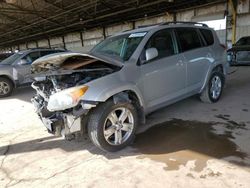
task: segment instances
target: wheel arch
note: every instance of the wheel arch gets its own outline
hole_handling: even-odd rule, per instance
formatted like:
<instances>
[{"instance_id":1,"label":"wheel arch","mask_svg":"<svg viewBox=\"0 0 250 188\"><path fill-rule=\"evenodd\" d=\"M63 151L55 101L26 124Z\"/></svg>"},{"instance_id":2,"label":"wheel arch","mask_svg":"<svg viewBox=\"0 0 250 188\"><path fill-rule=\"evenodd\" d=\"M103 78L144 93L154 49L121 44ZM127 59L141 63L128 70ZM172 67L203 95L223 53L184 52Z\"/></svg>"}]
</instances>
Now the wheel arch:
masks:
<instances>
[{"instance_id":1,"label":"wheel arch","mask_svg":"<svg viewBox=\"0 0 250 188\"><path fill-rule=\"evenodd\" d=\"M110 96L109 97L97 102L97 105L104 103L110 100L112 100L114 103L115 104L119 103L128 102L134 105L138 113L139 126L145 124L146 120L146 116L145 113L143 100L141 97L135 90L131 89L127 89L125 90L124 90L114 93ZM86 118L84 120L82 125L82 129L84 133L87 133L87 123L89 115L90 114L88 114ZM88 113L89 113L97 107L93 107L93 109L90 109Z\"/></svg>"},{"instance_id":2,"label":"wheel arch","mask_svg":"<svg viewBox=\"0 0 250 188\"><path fill-rule=\"evenodd\" d=\"M214 71L218 71L222 73L224 76L225 74L225 72L223 64L219 63L220 64L216 64L213 68L212 66L207 73L207 75L206 75L204 83L199 93L200 93L205 89L211 75Z\"/></svg>"},{"instance_id":3,"label":"wheel arch","mask_svg":"<svg viewBox=\"0 0 250 188\"><path fill-rule=\"evenodd\" d=\"M108 100L112 98L113 102L116 104L120 102L128 102L134 105L138 113L138 117L140 125L141 124L145 124L146 120L145 113L144 109L143 104L140 98L136 92L132 90L124 90L110 97Z\"/></svg>"},{"instance_id":4,"label":"wheel arch","mask_svg":"<svg viewBox=\"0 0 250 188\"><path fill-rule=\"evenodd\" d=\"M220 73L224 73L224 69L222 64L219 64L215 66L212 70L212 72L217 71L222 72Z\"/></svg>"},{"instance_id":5,"label":"wheel arch","mask_svg":"<svg viewBox=\"0 0 250 188\"><path fill-rule=\"evenodd\" d=\"M16 86L16 85L14 81L10 76L6 75L0 75L0 78L4 78L9 80L13 85L14 89Z\"/></svg>"}]
</instances>

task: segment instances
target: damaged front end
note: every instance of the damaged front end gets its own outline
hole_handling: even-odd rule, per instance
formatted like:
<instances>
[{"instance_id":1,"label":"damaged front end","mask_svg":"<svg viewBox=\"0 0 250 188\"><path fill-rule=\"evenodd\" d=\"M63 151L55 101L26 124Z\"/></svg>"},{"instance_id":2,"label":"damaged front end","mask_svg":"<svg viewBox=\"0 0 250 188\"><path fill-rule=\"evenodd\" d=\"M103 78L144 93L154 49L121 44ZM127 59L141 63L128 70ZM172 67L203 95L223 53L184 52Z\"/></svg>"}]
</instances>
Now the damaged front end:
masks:
<instances>
[{"instance_id":1,"label":"damaged front end","mask_svg":"<svg viewBox=\"0 0 250 188\"><path fill-rule=\"evenodd\" d=\"M85 133L85 125L87 121L87 117L89 110L97 105L97 101L87 101L82 99L82 98L89 88L85 84L91 81L115 72L119 70L121 67L92 56L84 54L66 52L64 53L49 55L39 59L32 64L32 69L34 81L31 86L36 90L36 94L31 100L35 107L36 111L43 123L50 133L67 138L70 138L77 133Z\"/></svg>"}]
</instances>

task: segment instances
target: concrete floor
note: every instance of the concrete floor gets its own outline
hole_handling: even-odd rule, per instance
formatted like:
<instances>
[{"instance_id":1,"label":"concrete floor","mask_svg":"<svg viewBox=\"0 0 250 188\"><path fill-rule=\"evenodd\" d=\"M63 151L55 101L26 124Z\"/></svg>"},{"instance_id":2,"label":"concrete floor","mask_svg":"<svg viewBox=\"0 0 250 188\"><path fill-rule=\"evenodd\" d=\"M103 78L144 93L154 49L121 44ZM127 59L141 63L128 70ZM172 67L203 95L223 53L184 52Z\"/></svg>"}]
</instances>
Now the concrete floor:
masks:
<instances>
[{"instance_id":1,"label":"concrete floor","mask_svg":"<svg viewBox=\"0 0 250 188\"><path fill-rule=\"evenodd\" d=\"M33 91L29 88L17 90L12 97L0 100L0 187L143 187L198 187L250 187L250 98L250 67L242 67L229 76L223 96L217 104L203 104L195 97L184 100L150 115L148 119L149 126L157 125L138 135L134 143L129 147L117 153L106 153L99 150L87 139L81 142L73 141L66 141L48 134L36 115L30 102Z\"/></svg>"}]
</instances>

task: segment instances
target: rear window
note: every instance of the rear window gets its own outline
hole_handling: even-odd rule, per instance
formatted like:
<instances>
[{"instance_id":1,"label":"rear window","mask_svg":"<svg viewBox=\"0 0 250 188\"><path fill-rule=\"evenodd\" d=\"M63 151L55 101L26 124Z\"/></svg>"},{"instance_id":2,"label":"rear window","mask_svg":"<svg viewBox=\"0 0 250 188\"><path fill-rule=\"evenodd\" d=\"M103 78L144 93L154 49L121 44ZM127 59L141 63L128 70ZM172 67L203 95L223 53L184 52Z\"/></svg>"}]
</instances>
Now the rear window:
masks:
<instances>
[{"instance_id":1,"label":"rear window","mask_svg":"<svg viewBox=\"0 0 250 188\"><path fill-rule=\"evenodd\" d=\"M211 30L204 29L200 29L202 35L205 40L207 45L209 46L213 44L214 42L214 38Z\"/></svg>"},{"instance_id":2,"label":"rear window","mask_svg":"<svg viewBox=\"0 0 250 188\"><path fill-rule=\"evenodd\" d=\"M176 29L176 32L179 40L179 44L182 52L183 52L194 49L202 47L202 45L199 34L197 33L196 29L190 28L180 28Z\"/></svg>"}]
</instances>

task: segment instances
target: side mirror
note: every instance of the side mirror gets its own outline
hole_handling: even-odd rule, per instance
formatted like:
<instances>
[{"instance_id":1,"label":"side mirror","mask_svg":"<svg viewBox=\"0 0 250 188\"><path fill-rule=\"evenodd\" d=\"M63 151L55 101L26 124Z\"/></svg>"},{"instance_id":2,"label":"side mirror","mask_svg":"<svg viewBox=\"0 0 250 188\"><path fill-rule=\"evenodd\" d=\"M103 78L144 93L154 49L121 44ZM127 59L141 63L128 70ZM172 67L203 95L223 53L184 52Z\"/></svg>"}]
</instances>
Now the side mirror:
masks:
<instances>
[{"instance_id":1,"label":"side mirror","mask_svg":"<svg viewBox=\"0 0 250 188\"><path fill-rule=\"evenodd\" d=\"M157 57L158 55L158 50L155 48L150 48L146 50L146 61L147 61L151 60Z\"/></svg>"},{"instance_id":2,"label":"side mirror","mask_svg":"<svg viewBox=\"0 0 250 188\"><path fill-rule=\"evenodd\" d=\"M24 59L22 59L16 64L20 65L24 65L28 64L28 61Z\"/></svg>"}]
</instances>

